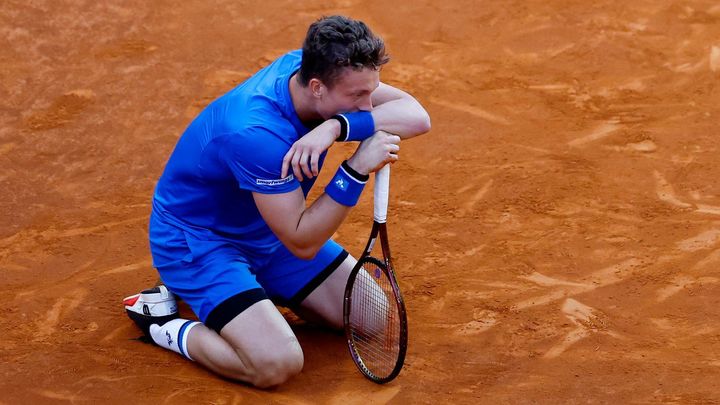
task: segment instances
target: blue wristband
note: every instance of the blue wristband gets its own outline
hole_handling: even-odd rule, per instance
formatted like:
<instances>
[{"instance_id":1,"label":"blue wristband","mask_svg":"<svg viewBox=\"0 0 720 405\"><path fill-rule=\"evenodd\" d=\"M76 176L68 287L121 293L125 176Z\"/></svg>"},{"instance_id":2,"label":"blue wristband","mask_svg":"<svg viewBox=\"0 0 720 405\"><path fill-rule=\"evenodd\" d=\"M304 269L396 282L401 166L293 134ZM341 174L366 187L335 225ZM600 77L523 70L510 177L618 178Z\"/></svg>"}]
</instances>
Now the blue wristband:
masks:
<instances>
[{"instance_id":1,"label":"blue wristband","mask_svg":"<svg viewBox=\"0 0 720 405\"><path fill-rule=\"evenodd\" d=\"M325 187L325 193L338 203L350 207L354 207L357 203L369 176L363 179L359 179L353 175L358 175L354 170L350 169L344 161L337 171L330 183Z\"/></svg>"},{"instance_id":2,"label":"blue wristband","mask_svg":"<svg viewBox=\"0 0 720 405\"><path fill-rule=\"evenodd\" d=\"M358 112L339 114L332 117L339 121L341 125L341 133L337 140L340 141L362 141L372 136L375 132L375 124L371 113L367 111L358 111Z\"/></svg>"}]
</instances>

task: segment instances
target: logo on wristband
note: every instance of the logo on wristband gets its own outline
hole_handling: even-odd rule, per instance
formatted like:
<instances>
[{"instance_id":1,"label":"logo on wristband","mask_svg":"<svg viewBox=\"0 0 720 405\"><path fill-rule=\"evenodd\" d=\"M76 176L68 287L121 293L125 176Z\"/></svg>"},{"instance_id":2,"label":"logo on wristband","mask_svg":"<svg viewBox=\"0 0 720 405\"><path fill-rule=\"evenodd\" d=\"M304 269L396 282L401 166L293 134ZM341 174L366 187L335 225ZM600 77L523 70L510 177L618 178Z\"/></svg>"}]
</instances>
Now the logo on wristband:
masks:
<instances>
[{"instance_id":1,"label":"logo on wristband","mask_svg":"<svg viewBox=\"0 0 720 405\"><path fill-rule=\"evenodd\" d=\"M343 178L339 177L337 177L334 182L334 183L337 187L343 191L346 191L348 186L348 184Z\"/></svg>"}]
</instances>

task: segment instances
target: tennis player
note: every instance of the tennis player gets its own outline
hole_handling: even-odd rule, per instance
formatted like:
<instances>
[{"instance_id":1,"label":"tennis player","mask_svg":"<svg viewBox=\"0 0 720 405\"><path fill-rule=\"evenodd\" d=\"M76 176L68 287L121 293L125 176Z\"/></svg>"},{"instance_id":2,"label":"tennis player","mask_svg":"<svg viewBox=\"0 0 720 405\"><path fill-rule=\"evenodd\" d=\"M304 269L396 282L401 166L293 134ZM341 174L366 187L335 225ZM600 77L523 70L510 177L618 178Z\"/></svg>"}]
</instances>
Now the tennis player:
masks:
<instances>
[{"instance_id":1,"label":"tennis player","mask_svg":"<svg viewBox=\"0 0 720 405\"><path fill-rule=\"evenodd\" d=\"M286 306L308 321L342 329L343 294L348 275L356 261L342 247L330 239L359 198L370 173L397 160L400 141L429 131L430 119L423 107L411 95L379 81L380 67L389 61L382 40L373 34L363 22L340 16L322 18L310 26L301 50L290 51L206 107L181 135L154 192L149 231L152 258L164 284L127 298L124 303L128 314L155 344L177 352L223 376L263 388L277 386L302 370L304 354L293 332L274 304ZM359 142L356 151L338 168L323 193L310 207L304 201L323 165L328 148L337 142ZM179 319L174 294L185 300L200 321Z\"/></svg>"}]
</instances>

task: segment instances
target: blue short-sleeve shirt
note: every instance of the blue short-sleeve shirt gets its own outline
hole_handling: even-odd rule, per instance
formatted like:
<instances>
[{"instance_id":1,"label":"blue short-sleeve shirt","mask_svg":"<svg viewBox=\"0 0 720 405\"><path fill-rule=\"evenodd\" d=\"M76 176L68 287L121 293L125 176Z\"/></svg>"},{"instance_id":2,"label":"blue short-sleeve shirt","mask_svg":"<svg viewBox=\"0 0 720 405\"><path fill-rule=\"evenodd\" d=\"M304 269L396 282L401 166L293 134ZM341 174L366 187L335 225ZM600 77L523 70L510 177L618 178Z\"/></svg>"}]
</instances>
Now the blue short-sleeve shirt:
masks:
<instances>
[{"instance_id":1,"label":"blue short-sleeve shirt","mask_svg":"<svg viewBox=\"0 0 720 405\"><path fill-rule=\"evenodd\" d=\"M260 215L252 196L253 192L268 194L286 193L301 187L306 196L314 182L314 178L300 182L291 174L281 179L282 159L294 142L310 130L297 117L289 92L289 79L299 69L302 55L300 49L284 55L206 107L182 134L157 184L153 200L153 213L164 221L189 232L220 236L245 243L248 247L262 250L276 248L280 244Z\"/></svg>"}]
</instances>

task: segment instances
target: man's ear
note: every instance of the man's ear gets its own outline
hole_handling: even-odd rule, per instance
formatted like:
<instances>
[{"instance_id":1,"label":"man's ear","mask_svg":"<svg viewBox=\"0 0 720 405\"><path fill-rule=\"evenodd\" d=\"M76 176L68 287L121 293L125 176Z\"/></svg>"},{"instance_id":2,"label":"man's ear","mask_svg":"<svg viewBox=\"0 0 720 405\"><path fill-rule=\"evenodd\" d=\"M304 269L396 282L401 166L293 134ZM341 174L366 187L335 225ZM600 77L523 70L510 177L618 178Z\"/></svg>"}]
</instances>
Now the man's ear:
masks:
<instances>
[{"instance_id":1,"label":"man's ear","mask_svg":"<svg viewBox=\"0 0 720 405\"><path fill-rule=\"evenodd\" d=\"M327 90L326 86L319 79L315 78L309 80L308 87L310 88L312 95L316 98L321 99L324 95L324 94Z\"/></svg>"}]
</instances>

